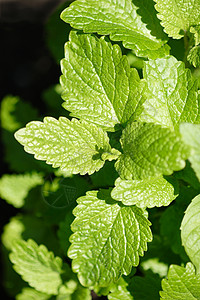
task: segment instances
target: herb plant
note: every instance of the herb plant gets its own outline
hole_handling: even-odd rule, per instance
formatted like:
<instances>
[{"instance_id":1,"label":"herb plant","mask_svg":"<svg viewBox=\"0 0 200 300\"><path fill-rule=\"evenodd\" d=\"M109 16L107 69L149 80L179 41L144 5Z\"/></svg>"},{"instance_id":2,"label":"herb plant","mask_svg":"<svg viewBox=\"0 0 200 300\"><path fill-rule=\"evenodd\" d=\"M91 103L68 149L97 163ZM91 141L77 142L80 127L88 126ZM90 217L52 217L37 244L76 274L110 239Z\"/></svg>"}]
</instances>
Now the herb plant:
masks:
<instances>
[{"instance_id":1,"label":"herb plant","mask_svg":"<svg viewBox=\"0 0 200 300\"><path fill-rule=\"evenodd\" d=\"M4 232L4 242L11 251L10 258L14 268L31 287L25 287L17 299L91 299L91 290L110 299L200 299L200 117L199 68L200 62L200 0L175 0L148 0L144 1L132 0L76 0L62 12L61 19L73 27L65 46L65 56L61 61L62 75L60 79L62 90L63 107L70 112L70 116L45 117L43 121L32 121L15 133L15 138L23 145L26 152L56 168L54 183L59 190L62 182L55 178L74 179L84 187L73 211L74 221L70 209L55 211L50 223L60 224L59 233L65 253L57 257L43 245L39 245L32 239L23 239L19 235L11 245L8 238L9 234ZM17 207L21 207L29 189L42 183L43 177L39 172L11 178L2 178L0 184L1 194L6 180L21 182L25 189L14 200L13 195L3 197ZM73 220L71 227L70 245L68 250L69 224ZM69 265L69 259L72 259L72 271ZM42 212L37 207L37 215Z\"/></svg>"}]
</instances>

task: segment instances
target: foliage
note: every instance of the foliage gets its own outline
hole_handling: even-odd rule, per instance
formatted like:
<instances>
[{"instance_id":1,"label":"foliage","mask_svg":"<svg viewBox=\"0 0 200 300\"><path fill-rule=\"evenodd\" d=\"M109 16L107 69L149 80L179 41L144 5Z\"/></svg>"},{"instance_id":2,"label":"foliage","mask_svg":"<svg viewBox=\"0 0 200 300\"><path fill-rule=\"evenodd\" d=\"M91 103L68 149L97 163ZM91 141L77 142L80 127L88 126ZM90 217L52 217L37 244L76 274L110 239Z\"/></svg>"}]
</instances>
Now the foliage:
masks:
<instances>
[{"instance_id":1,"label":"foliage","mask_svg":"<svg viewBox=\"0 0 200 300\"><path fill-rule=\"evenodd\" d=\"M5 157L13 174L5 174L0 180L0 194L5 201L20 210L4 228L2 236L5 270L4 284L10 294L18 300L29 299L73 299L90 300L95 292L99 297L104 296L111 300L125 299L129 300L162 299L200 299L200 149L200 96L199 87L200 0L169 0L75 0L68 8L60 7L47 24L48 38L47 42L57 61L61 59L61 51L54 47L66 41L61 67L60 83L43 93L49 117L40 116L34 108L17 97L8 96L3 99L1 110L3 141L5 145ZM63 8L61 18L65 23L57 25L56 19ZM183 55L179 53L180 38L184 48ZM16 140L24 146L24 152ZM63 109L59 106L63 99ZM16 273L11 269L11 262Z\"/></svg>"}]
</instances>

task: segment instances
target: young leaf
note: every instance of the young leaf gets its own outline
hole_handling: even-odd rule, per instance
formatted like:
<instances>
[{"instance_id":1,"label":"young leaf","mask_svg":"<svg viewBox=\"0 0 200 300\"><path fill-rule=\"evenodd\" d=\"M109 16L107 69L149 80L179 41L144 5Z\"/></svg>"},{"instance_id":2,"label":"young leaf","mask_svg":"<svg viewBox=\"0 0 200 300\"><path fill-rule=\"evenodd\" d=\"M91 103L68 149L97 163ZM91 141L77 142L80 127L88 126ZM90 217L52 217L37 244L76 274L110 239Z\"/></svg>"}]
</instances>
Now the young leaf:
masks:
<instances>
[{"instance_id":1,"label":"young leaf","mask_svg":"<svg viewBox=\"0 0 200 300\"><path fill-rule=\"evenodd\" d=\"M41 160L46 160L46 164L51 164L54 168L59 167L63 170L69 171L74 174L80 173L82 175L87 174L85 173L91 174L103 167L104 163L102 156L106 151L107 155L106 160L116 159L120 152L110 147L107 134L101 129L92 124L74 119L70 120L61 116L58 120L50 117L46 117L43 122L29 122L26 127L19 130L15 133L15 137L24 147L26 152L33 154L35 154L35 158Z\"/></svg>"},{"instance_id":2,"label":"young leaf","mask_svg":"<svg viewBox=\"0 0 200 300\"><path fill-rule=\"evenodd\" d=\"M135 119L137 115L141 113L141 107L146 98L145 95L146 83L140 79L136 69L130 69L126 56L122 56L121 50L118 45L113 45L103 37L99 39L94 36L88 34L83 35L72 31L70 34L70 41L65 46L65 57L61 62L62 74L61 79L61 83L64 91L62 97L64 101L63 106L72 113L71 115L94 123L104 128L104 129L113 131L116 124L120 123L125 124L131 117Z\"/></svg>"},{"instance_id":3,"label":"young leaf","mask_svg":"<svg viewBox=\"0 0 200 300\"><path fill-rule=\"evenodd\" d=\"M197 82L192 75L190 70L185 68L184 63L176 60L173 56L169 56L161 59L152 60L145 62L144 73L144 78L146 79L148 86L148 98L144 105L144 111L139 119L148 122L152 122L169 127L173 130L177 128L181 122L200 123L200 113L199 102L197 98Z\"/></svg>"},{"instance_id":4,"label":"young leaf","mask_svg":"<svg viewBox=\"0 0 200 300\"><path fill-rule=\"evenodd\" d=\"M200 24L198 25L193 26L190 28L190 32L194 34L195 45L198 46L196 45L200 44Z\"/></svg>"},{"instance_id":5,"label":"young leaf","mask_svg":"<svg viewBox=\"0 0 200 300\"><path fill-rule=\"evenodd\" d=\"M38 246L33 240L24 241L20 240L15 242L15 245L13 245L11 254L10 255L10 259L14 266L15 271L21 275L23 279L28 282L30 286L36 289L37 291L49 294L53 294L56 295L60 286L62 282L61 278L62 268L62 260L58 257L54 257L53 253L48 251L46 247L43 245Z\"/></svg>"},{"instance_id":6,"label":"young leaf","mask_svg":"<svg viewBox=\"0 0 200 300\"><path fill-rule=\"evenodd\" d=\"M33 188L38 185L41 185L43 182L43 177L42 175L38 173L34 173L30 174L26 173L27 174L22 174L14 175L16 174L7 175L3 175L1 179L0 180L0 196L15 207L18 208L22 207L24 205L24 201L27 196L29 191Z\"/></svg>"},{"instance_id":7,"label":"young leaf","mask_svg":"<svg viewBox=\"0 0 200 300\"><path fill-rule=\"evenodd\" d=\"M103 190L99 193L96 191L87 192L86 196L77 199L78 205L74 210L75 219L72 225L73 234L70 239L72 244L69 249L68 254L71 259L73 259L72 266L73 270L78 273L79 279L82 285L92 287L97 285L101 287L107 286L112 283L117 281L122 274L128 275L130 273L132 266L137 266L139 262L139 255L142 256L147 249L147 242L152 240L151 232L149 227L150 223L146 218L144 211L135 206L129 207L122 206L111 199L109 190Z\"/></svg>"},{"instance_id":8,"label":"young leaf","mask_svg":"<svg viewBox=\"0 0 200 300\"><path fill-rule=\"evenodd\" d=\"M87 288L85 288L78 283L76 279L75 281L73 277L74 274L72 274L72 279L66 282L62 285L56 298L56 300L91 300L91 293L89 289Z\"/></svg>"},{"instance_id":9,"label":"young leaf","mask_svg":"<svg viewBox=\"0 0 200 300\"><path fill-rule=\"evenodd\" d=\"M178 185L176 181L172 182L175 184L176 190L172 184L161 176L156 177L152 177L148 179L140 180L123 180L119 177L115 182L115 187L112 191L111 196L116 200L121 201L125 205L137 205L138 207L145 208L147 207L150 208L157 206L157 207L169 205L177 196L177 191Z\"/></svg>"},{"instance_id":10,"label":"young leaf","mask_svg":"<svg viewBox=\"0 0 200 300\"><path fill-rule=\"evenodd\" d=\"M167 41L165 36L163 35L157 39L142 21L141 16L138 12L138 7L133 4L133 1L129 0L100 0L102 1L94 0L79 0L74 2L62 12L61 17L65 22L70 23L71 26L77 29L81 29L86 33L92 33L96 32L102 35L110 35L110 38L115 41L122 41L124 46L125 47L134 50L138 56L147 56L153 59L157 57L162 57L169 53L169 46L163 46ZM140 10L146 14L146 5L142 6L140 4ZM160 24L156 22L153 24L157 26L159 34L160 36ZM154 8L151 5L149 13L155 14Z\"/></svg>"},{"instance_id":11,"label":"young leaf","mask_svg":"<svg viewBox=\"0 0 200 300\"><path fill-rule=\"evenodd\" d=\"M163 300L196 300L200 299L200 277L196 275L195 276L195 271L194 266L190 263L186 264L186 268L175 265L171 265L169 269L168 275L168 279L163 279L162 282L162 287L163 291L160 292L161 298Z\"/></svg>"},{"instance_id":12,"label":"young leaf","mask_svg":"<svg viewBox=\"0 0 200 300\"><path fill-rule=\"evenodd\" d=\"M148 178L152 176L169 175L174 171L184 168L185 164L185 160L189 155L189 151L188 147L184 145L179 135L171 131L167 128L162 128L161 126L150 123L144 123L134 122L127 125L127 126L123 131L121 141L123 153L118 159L115 166L122 179L132 180L133 179L138 180Z\"/></svg>"},{"instance_id":13,"label":"young leaf","mask_svg":"<svg viewBox=\"0 0 200 300\"><path fill-rule=\"evenodd\" d=\"M184 123L180 125L180 130L183 140L184 141L186 145L190 146L192 150L190 155L189 158L188 158L191 163L191 165L194 170L196 174L198 179L200 180L200 125L198 124L194 124ZM200 95L199 93L199 97L200 99Z\"/></svg>"},{"instance_id":14,"label":"young leaf","mask_svg":"<svg viewBox=\"0 0 200 300\"><path fill-rule=\"evenodd\" d=\"M200 273L200 195L197 195L192 201L188 207L185 213L185 215L182 221L181 226L181 235L182 243L190 259L195 266L197 270L197 273Z\"/></svg>"},{"instance_id":15,"label":"young leaf","mask_svg":"<svg viewBox=\"0 0 200 300\"><path fill-rule=\"evenodd\" d=\"M200 20L200 13L199 15L200 8L200 4L199 0L193 0L192 2L189 0L153 0L157 3L155 6L156 10L159 12L157 16L162 21L161 24L164 28L164 30L169 36L174 38L175 39L179 39L183 37L185 31L189 30L190 26L199 24Z\"/></svg>"},{"instance_id":16,"label":"young leaf","mask_svg":"<svg viewBox=\"0 0 200 300\"><path fill-rule=\"evenodd\" d=\"M108 299L111 300L122 300L120 299L127 300L134 300L133 296L132 295L128 289L128 284L125 280L125 279L121 277L116 284L113 284L110 289L110 293L108 295Z\"/></svg>"},{"instance_id":17,"label":"young leaf","mask_svg":"<svg viewBox=\"0 0 200 300\"><path fill-rule=\"evenodd\" d=\"M190 63L191 64L196 68L196 67L200 67L200 45L193 47L189 52L188 57L187 55L187 59Z\"/></svg>"}]
</instances>

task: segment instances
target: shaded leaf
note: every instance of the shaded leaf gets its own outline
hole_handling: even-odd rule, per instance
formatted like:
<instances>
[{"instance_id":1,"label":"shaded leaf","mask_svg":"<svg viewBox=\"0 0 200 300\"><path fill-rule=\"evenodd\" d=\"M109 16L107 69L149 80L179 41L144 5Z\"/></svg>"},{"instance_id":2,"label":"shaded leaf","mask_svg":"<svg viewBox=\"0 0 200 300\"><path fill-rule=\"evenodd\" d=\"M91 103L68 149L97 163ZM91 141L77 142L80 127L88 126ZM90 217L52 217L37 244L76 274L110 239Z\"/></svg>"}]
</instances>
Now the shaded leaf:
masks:
<instances>
[{"instance_id":1,"label":"shaded leaf","mask_svg":"<svg viewBox=\"0 0 200 300\"><path fill-rule=\"evenodd\" d=\"M30 190L38 185L44 184L43 183L43 177L41 174L32 172L34 173L18 174L11 174L7 175L7 174L3 175L0 179L0 196L15 207L18 208L22 207L24 204L25 199L27 196Z\"/></svg>"}]
</instances>

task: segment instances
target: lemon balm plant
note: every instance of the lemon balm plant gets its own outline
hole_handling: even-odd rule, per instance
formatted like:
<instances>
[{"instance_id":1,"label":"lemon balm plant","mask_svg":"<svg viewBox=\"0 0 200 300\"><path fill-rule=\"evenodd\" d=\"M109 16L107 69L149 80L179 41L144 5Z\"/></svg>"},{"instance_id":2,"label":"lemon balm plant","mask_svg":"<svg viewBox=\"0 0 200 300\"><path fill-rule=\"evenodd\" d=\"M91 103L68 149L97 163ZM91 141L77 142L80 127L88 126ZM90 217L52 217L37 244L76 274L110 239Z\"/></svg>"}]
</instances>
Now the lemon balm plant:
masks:
<instances>
[{"instance_id":1,"label":"lemon balm plant","mask_svg":"<svg viewBox=\"0 0 200 300\"><path fill-rule=\"evenodd\" d=\"M153 1L123 0L76 0L62 12L61 18L73 28L65 45L65 56L61 62L62 75L60 79L62 90L63 107L71 113L69 118L61 116L58 120L49 116L42 121L33 121L15 133L15 137L24 147L25 151L68 174L91 175L114 162L115 174L111 173L106 175L117 177L113 186L108 183L106 187L87 191L85 195L77 198L77 205L73 211L75 218L71 225L72 232L69 249L67 255L72 261L72 271L77 274L79 282L67 280L65 277L75 278L68 265L42 245L38 246L33 240L19 241L14 244L10 257L15 269L29 285L37 291L37 299L50 299L53 295L60 299L90 299L90 291L94 290L98 295L107 295L109 299L191 299L200 299L200 138L200 102L198 70L200 63L200 1L160 0ZM134 62L140 62L140 71L130 65L130 56ZM162 260L165 267L169 268L168 275L162 272Z\"/></svg>"}]
</instances>

